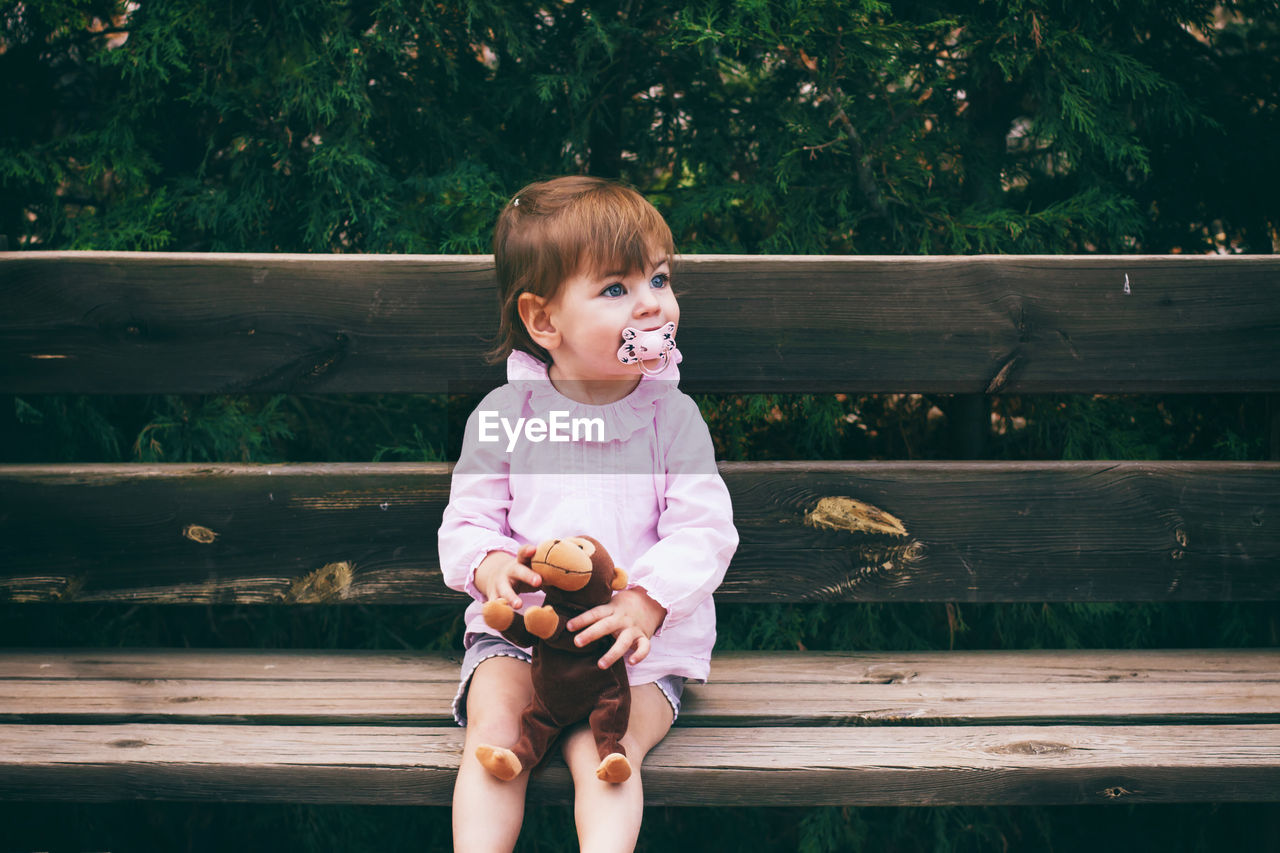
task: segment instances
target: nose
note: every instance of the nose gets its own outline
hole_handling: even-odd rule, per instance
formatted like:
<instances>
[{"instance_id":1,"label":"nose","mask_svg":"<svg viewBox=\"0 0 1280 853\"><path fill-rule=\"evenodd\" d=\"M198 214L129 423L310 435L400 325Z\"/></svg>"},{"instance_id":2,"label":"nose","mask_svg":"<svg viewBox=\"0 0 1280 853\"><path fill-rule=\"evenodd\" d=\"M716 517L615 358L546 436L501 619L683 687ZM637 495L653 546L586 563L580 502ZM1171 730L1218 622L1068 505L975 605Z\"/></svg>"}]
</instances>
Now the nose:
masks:
<instances>
[{"instance_id":1,"label":"nose","mask_svg":"<svg viewBox=\"0 0 1280 853\"><path fill-rule=\"evenodd\" d=\"M653 289L647 286L642 288L637 297L635 312L637 316L644 316L656 312L660 306L657 295Z\"/></svg>"}]
</instances>

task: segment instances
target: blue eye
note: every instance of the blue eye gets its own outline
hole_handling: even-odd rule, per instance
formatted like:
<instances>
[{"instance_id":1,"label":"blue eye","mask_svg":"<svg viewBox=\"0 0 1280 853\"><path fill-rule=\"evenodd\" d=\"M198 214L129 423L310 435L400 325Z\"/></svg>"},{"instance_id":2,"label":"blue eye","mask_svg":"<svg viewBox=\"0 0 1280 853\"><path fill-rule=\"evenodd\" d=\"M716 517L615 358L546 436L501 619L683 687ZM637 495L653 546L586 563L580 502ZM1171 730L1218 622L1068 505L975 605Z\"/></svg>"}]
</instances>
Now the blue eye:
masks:
<instances>
[{"instance_id":1,"label":"blue eye","mask_svg":"<svg viewBox=\"0 0 1280 853\"><path fill-rule=\"evenodd\" d=\"M606 287L602 292L603 295L607 295L613 297L621 296L625 292L622 284L615 283Z\"/></svg>"},{"instance_id":2,"label":"blue eye","mask_svg":"<svg viewBox=\"0 0 1280 853\"><path fill-rule=\"evenodd\" d=\"M659 289L667 286L669 279L669 275L665 274L656 274L650 281L651 286Z\"/></svg>"}]
</instances>

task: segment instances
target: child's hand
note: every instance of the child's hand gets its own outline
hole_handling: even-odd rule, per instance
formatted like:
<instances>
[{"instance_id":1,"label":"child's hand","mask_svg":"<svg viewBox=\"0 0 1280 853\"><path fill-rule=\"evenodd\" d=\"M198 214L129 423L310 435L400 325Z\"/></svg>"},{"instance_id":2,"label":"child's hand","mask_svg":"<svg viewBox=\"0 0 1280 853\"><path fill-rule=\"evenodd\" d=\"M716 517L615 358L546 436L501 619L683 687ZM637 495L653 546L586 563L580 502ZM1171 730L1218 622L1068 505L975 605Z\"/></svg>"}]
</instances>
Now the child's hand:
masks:
<instances>
[{"instance_id":1,"label":"child's hand","mask_svg":"<svg viewBox=\"0 0 1280 853\"><path fill-rule=\"evenodd\" d=\"M608 669L630 649L634 647L635 651L627 660L633 666L647 657L650 649L650 639L660 626L666 615L666 610L639 588L630 588L616 593L608 604L599 606L578 615L565 624L569 631L583 630L575 638L575 643L579 648L611 634L617 639L614 644L598 663L600 669Z\"/></svg>"},{"instance_id":2,"label":"child's hand","mask_svg":"<svg viewBox=\"0 0 1280 853\"><path fill-rule=\"evenodd\" d=\"M518 557L513 558L509 553L502 551L491 551L477 567L475 575L475 585L485 595L487 600L505 599L513 609L521 609L522 601L514 588L515 584L521 582L535 588L541 585L541 577L529 567L530 560L537 547L532 544L525 544L519 550Z\"/></svg>"}]
</instances>

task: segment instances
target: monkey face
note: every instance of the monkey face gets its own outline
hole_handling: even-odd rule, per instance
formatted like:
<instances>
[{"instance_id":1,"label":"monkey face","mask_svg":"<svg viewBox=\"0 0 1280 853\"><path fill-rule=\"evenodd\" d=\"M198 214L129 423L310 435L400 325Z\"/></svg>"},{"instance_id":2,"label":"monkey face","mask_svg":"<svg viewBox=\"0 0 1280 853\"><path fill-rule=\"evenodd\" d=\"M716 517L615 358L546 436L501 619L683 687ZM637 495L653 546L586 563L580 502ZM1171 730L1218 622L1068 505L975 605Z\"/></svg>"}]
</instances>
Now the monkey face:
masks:
<instances>
[{"instance_id":1,"label":"monkey face","mask_svg":"<svg viewBox=\"0 0 1280 853\"><path fill-rule=\"evenodd\" d=\"M595 545L587 539L572 537L571 538L547 540L539 545L531 560L530 567L542 577L544 583L569 592L580 590L590 581L593 573L592 557L595 552Z\"/></svg>"}]
</instances>

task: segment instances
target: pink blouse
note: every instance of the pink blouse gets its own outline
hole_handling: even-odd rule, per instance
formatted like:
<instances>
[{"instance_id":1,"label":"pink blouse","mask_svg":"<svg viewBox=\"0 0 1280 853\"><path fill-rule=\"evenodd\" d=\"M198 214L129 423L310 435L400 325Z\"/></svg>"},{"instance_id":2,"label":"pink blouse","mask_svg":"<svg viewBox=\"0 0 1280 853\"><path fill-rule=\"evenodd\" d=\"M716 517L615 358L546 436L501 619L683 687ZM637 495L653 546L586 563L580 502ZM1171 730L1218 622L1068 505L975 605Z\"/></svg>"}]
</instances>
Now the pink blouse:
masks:
<instances>
[{"instance_id":1,"label":"pink blouse","mask_svg":"<svg viewBox=\"0 0 1280 853\"><path fill-rule=\"evenodd\" d=\"M492 633L480 615L484 596L474 584L476 567L491 550L515 554L521 544L582 534L601 540L619 566L629 573L629 586L638 586L668 611L645 659L628 670L631 684L647 683L672 673L705 682L715 638L715 610L712 598L738 545L729 494L717 470L710 435L695 402L678 388L680 353L673 349L669 367L659 376L643 376L635 390L622 400L600 406L580 403L562 395L550 382L545 364L525 352L515 351L507 361L508 382L487 395L468 419L461 455L453 471L450 498L439 533L440 562L446 584L475 598L465 613L467 631ZM524 608L543 603L543 592L523 593Z\"/></svg>"}]
</instances>

